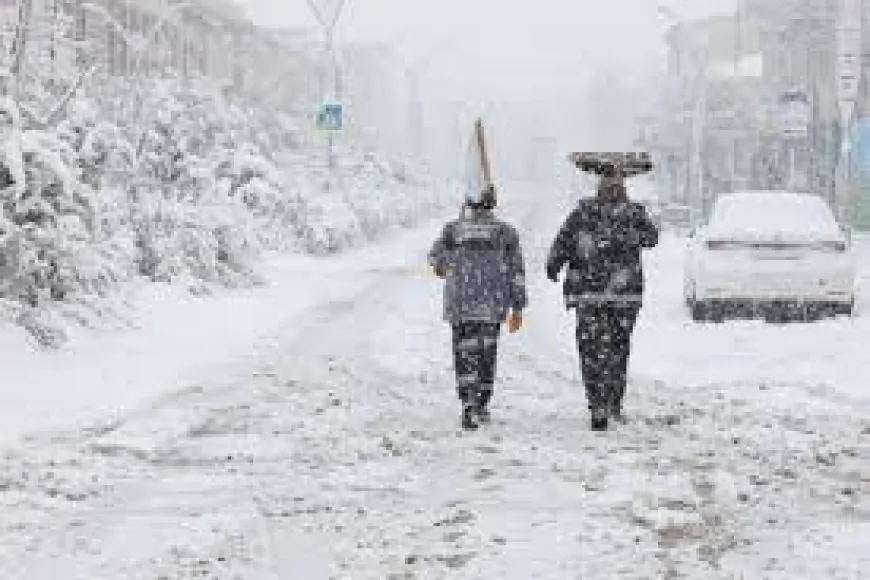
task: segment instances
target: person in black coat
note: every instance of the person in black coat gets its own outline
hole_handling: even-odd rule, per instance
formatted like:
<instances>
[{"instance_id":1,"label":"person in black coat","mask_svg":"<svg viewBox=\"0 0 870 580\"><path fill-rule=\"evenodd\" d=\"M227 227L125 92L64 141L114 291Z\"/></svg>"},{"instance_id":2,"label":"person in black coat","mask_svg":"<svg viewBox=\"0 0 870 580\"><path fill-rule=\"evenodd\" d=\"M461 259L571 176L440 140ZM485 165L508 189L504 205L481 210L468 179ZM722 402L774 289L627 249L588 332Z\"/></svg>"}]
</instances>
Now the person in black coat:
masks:
<instances>
[{"instance_id":1,"label":"person in black coat","mask_svg":"<svg viewBox=\"0 0 870 580\"><path fill-rule=\"evenodd\" d=\"M562 225L552 245L546 264L547 277L557 283L561 269L568 265L563 287L566 309L576 309L577 325L576 335L582 374L594 430L606 430L609 418L623 422L622 406L626 388L631 336L643 301L644 281L641 258L642 249L656 247L660 233L643 205L628 200L624 179L618 176L601 177L596 198L581 200Z\"/></svg>"}]
</instances>

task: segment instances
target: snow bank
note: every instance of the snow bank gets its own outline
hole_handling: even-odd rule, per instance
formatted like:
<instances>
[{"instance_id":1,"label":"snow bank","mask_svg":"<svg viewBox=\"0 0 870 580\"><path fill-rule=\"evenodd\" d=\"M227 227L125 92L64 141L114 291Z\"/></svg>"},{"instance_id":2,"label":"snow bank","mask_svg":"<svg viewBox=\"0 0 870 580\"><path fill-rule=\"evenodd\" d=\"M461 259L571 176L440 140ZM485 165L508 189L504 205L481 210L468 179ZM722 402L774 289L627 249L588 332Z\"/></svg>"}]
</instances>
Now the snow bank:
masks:
<instances>
[{"instance_id":1,"label":"snow bank","mask_svg":"<svg viewBox=\"0 0 870 580\"><path fill-rule=\"evenodd\" d=\"M33 130L21 125L17 104L5 101L0 109L3 148L0 176L0 319L24 327L41 346L57 347L68 338L71 326L100 326L119 289L137 279L179 285L200 293L223 287L253 287L263 280L254 267L265 251L330 254L379 237L391 229L415 223L438 208L437 184L408 162L348 147L339 152L340 162L328 192L322 189L326 178L321 147L310 142L298 119L262 107L232 100L208 85L167 79L140 86L123 79L89 89L68 106L67 116L57 127Z\"/></svg>"}]
</instances>

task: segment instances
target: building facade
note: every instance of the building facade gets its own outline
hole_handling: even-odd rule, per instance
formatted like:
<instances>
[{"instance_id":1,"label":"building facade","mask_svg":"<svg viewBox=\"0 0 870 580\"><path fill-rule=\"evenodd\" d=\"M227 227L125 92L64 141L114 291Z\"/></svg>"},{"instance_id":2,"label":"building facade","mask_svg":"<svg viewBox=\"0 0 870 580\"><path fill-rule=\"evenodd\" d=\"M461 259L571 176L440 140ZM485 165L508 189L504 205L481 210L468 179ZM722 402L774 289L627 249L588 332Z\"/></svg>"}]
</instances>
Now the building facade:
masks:
<instances>
[{"instance_id":1,"label":"building facade","mask_svg":"<svg viewBox=\"0 0 870 580\"><path fill-rule=\"evenodd\" d=\"M837 0L742 0L733 14L677 23L668 32L669 63L657 151L661 160L663 180L669 184L676 200L705 213L718 193L742 189L788 189L821 193L833 201L838 148L838 112L835 69Z\"/></svg>"}]
</instances>

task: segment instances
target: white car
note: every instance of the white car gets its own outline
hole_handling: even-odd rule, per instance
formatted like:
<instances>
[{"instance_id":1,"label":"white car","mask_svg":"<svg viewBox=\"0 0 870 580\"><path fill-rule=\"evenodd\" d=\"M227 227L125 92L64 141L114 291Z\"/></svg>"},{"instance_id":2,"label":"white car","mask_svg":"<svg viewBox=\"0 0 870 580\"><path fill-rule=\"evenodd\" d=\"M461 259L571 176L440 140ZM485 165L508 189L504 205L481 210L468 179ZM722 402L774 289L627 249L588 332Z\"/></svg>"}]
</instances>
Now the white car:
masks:
<instances>
[{"instance_id":1,"label":"white car","mask_svg":"<svg viewBox=\"0 0 870 580\"><path fill-rule=\"evenodd\" d=\"M690 237L684 265L684 297L694 320L721 320L727 316L781 313L796 310L807 315L811 313L851 314L855 303L856 287L856 260L851 245L849 230L840 226L827 203L819 195L771 191L724 194L717 198L708 224L695 231Z\"/></svg>"}]
</instances>

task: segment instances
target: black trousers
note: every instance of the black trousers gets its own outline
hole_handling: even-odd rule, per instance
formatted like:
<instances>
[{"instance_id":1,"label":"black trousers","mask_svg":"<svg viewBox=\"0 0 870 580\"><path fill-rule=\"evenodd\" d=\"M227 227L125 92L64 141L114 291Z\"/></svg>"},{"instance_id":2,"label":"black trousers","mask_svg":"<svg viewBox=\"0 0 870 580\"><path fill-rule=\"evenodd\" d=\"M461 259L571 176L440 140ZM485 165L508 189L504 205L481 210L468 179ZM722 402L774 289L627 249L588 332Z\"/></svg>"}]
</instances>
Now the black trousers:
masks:
<instances>
[{"instance_id":1,"label":"black trousers","mask_svg":"<svg viewBox=\"0 0 870 580\"><path fill-rule=\"evenodd\" d=\"M452 340L458 397L465 403L487 405L492 396L495 379L500 324L477 322L463 322L452 325Z\"/></svg>"},{"instance_id":2,"label":"black trousers","mask_svg":"<svg viewBox=\"0 0 870 580\"><path fill-rule=\"evenodd\" d=\"M625 393L632 335L640 308L640 304L602 303L581 304L577 309L577 324L576 335L581 367L581 371L590 411L609 409L616 405L621 405Z\"/></svg>"}]
</instances>

